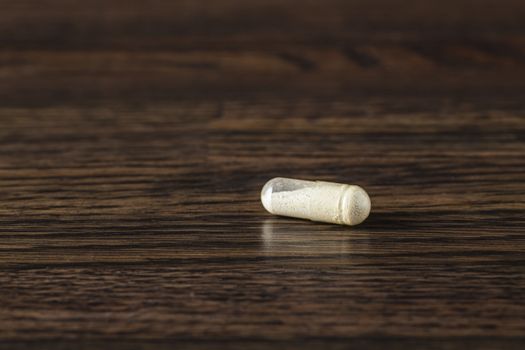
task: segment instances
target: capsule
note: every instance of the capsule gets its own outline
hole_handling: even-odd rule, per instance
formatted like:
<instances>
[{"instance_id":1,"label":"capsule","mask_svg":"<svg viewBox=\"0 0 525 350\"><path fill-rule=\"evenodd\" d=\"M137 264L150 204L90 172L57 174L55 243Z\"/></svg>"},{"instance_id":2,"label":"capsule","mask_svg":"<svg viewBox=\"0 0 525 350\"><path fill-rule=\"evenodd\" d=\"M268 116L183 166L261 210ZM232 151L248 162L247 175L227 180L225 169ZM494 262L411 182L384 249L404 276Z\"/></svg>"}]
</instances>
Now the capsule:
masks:
<instances>
[{"instance_id":1,"label":"capsule","mask_svg":"<svg viewBox=\"0 0 525 350\"><path fill-rule=\"evenodd\" d=\"M261 192L261 200L264 207L267 211L273 214L330 223L349 225L356 225L364 221L369 215L371 208L371 202L367 193L360 186L320 181L310 181L278 177L270 180L265 184Z\"/></svg>"}]
</instances>

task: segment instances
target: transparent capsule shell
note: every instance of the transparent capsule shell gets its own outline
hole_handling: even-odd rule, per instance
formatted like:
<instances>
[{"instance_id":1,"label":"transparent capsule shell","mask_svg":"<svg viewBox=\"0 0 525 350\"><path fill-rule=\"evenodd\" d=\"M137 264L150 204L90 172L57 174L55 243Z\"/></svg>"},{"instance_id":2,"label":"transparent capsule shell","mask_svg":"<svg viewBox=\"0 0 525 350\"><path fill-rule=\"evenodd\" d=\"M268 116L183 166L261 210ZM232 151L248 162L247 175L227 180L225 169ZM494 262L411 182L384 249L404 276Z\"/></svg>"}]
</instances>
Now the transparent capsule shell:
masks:
<instances>
[{"instance_id":1,"label":"transparent capsule shell","mask_svg":"<svg viewBox=\"0 0 525 350\"><path fill-rule=\"evenodd\" d=\"M371 208L371 202L367 193L360 186L320 181L311 181L277 177L270 180L265 184L261 192L261 200L264 207L267 211L273 214L330 223L349 225L356 225L364 221L369 215Z\"/></svg>"}]
</instances>

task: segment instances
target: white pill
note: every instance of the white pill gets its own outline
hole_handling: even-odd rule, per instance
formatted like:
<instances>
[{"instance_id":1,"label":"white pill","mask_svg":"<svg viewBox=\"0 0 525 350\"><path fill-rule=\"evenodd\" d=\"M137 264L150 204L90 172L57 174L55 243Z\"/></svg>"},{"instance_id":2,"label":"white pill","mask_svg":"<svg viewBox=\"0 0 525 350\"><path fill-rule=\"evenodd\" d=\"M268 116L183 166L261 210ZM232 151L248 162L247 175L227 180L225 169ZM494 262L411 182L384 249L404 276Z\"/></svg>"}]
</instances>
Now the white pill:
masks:
<instances>
[{"instance_id":1,"label":"white pill","mask_svg":"<svg viewBox=\"0 0 525 350\"><path fill-rule=\"evenodd\" d=\"M371 207L371 202L367 193L360 186L318 181L309 181L287 178L273 178L266 183L261 192L261 200L265 209L272 214L287 216L337 224L356 225L362 222L368 217Z\"/></svg>"}]
</instances>

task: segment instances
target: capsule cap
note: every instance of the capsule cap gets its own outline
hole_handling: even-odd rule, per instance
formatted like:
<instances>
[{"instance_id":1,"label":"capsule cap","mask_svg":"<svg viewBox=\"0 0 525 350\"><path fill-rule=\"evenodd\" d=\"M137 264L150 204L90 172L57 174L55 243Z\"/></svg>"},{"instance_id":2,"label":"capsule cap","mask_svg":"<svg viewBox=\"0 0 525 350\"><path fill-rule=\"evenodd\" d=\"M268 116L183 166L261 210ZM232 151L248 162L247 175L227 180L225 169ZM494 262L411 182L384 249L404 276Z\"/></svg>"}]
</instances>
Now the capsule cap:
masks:
<instances>
[{"instance_id":1,"label":"capsule cap","mask_svg":"<svg viewBox=\"0 0 525 350\"><path fill-rule=\"evenodd\" d=\"M368 217L371 210L371 201L365 190L356 185L349 185L342 196L340 206L340 211L342 214L342 220L344 224L351 225L356 225L361 223Z\"/></svg>"},{"instance_id":2,"label":"capsule cap","mask_svg":"<svg viewBox=\"0 0 525 350\"><path fill-rule=\"evenodd\" d=\"M261 191L261 201L263 205L264 208L269 212L273 214L272 207L271 202L272 204L272 200L271 198L273 190L272 186L275 179L272 179L265 184Z\"/></svg>"}]
</instances>

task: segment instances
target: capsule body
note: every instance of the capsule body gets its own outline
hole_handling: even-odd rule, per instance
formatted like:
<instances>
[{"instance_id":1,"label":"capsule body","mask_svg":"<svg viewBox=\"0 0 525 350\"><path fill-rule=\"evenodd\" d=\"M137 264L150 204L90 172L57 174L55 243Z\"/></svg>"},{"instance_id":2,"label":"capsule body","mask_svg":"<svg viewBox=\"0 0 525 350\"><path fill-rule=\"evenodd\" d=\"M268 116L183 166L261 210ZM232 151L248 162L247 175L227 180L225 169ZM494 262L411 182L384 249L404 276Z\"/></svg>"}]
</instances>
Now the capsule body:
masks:
<instances>
[{"instance_id":1,"label":"capsule body","mask_svg":"<svg viewBox=\"0 0 525 350\"><path fill-rule=\"evenodd\" d=\"M356 225L362 222L368 217L371 207L370 199L366 192L359 186L319 181L309 181L286 178L274 178L267 182L261 192L261 201L266 210L273 214L331 223L350 225Z\"/></svg>"}]
</instances>

